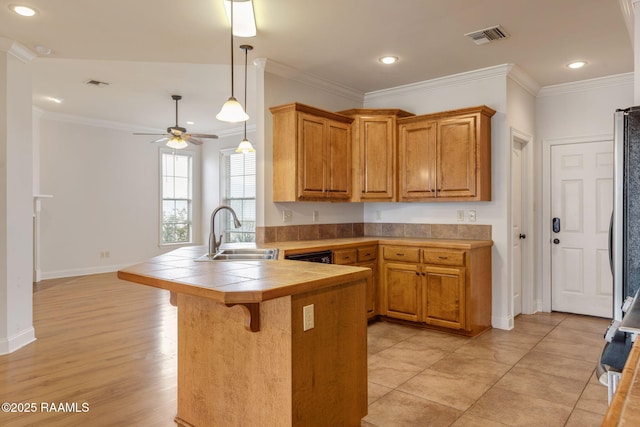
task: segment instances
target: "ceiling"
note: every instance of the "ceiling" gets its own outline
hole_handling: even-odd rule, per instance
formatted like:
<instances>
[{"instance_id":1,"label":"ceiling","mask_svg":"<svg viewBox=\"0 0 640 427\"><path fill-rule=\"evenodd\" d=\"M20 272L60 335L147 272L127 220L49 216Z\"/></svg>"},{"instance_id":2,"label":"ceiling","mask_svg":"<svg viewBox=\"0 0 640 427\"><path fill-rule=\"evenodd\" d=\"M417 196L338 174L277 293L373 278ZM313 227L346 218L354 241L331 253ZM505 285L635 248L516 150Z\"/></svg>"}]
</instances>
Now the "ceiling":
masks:
<instances>
[{"instance_id":1,"label":"ceiling","mask_svg":"<svg viewBox=\"0 0 640 427\"><path fill-rule=\"evenodd\" d=\"M241 100L244 56L238 45L247 43L255 46L248 59L264 58L361 93L369 92L506 63L516 63L541 86L546 86L629 72L633 71L633 50L623 11L625 0L350 0L346 1L253 0L259 34L251 39L235 39L236 95ZM230 94L230 48L229 31L222 0L134 0L0 0L0 36L17 41L33 50L39 45L52 49L52 53L33 60L33 105L48 111L133 125L140 128L161 130L174 123L174 106L170 94L182 94L180 121L193 132L223 132L234 126L217 121L214 116ZM512 37L477 46L463 34L501 24ZM9 4L21 3L35 8L39 13L33 18L20 17L8 9ZM389 66L381 65L376 59L385 54L399 56L399 63ZM565 65L578 58L589 63L581 70L570 70ZM97 87L84 84L91 79L108 82L109 86ZM45 98L53 96L64 100L59 105ZM249 92L249 111L254 102ZM250 86L255 75L250 73Z\"/></svg>"}]
</instances>

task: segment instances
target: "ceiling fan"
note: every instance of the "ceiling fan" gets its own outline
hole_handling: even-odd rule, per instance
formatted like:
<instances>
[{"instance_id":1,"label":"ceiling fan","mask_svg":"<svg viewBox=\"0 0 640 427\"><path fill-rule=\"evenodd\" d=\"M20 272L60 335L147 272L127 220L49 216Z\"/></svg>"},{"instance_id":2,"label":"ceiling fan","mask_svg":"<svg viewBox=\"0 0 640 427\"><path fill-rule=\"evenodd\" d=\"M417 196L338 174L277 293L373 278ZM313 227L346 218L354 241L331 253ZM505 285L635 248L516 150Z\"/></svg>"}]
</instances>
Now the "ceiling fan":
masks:
<instances>
[{"instance_id":1,"label":"ceiling fan","mask_svg":"<svg viewBox=\"0 0 640 427\"><path fill-rule=\"evenodd\" d=\"M168 126L166 134L145 133L134 133L134 135L162 135L163 137L150 142L155 143L167 141L166 145L172 148L177 149L185 148L188 146L187 142L197 145L201 145L204 142L196 138L208 138L217 139L218 135L208 134L201 134L187 133L187 129L179 126L178 123L178 101L182 99L182 95L172 95L171 97L175 102L176 118L176 122L175 126L169 127Z\"/></svg>"}]
</instances>

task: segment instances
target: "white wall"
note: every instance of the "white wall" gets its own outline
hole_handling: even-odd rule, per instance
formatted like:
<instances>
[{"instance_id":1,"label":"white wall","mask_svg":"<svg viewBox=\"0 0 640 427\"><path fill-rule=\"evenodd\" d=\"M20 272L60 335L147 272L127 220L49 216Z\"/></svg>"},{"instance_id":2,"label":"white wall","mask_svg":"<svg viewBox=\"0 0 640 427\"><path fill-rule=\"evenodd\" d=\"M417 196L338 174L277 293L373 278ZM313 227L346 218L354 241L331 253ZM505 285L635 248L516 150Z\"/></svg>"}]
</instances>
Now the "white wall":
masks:
<instances>
[{"instance_id":1,"label":"white wall","mask_svg":"<svg viewBox=\"0 0 640 427\"><path fill-rule=\"evenodd\" d=\"M0 354L9 353L35 340L32 317L33 211L32 157L31 72L28 62L35 56L24 47L10 40L0 37Z\"/></svg>"},{"instance_id":2,"label":"white wall","mask_svg":"<svg viewBox=\"0 0 640 427\"><path fill-rule=\"evenodd\" d=\"M537 230L544 231L545 211L549 204L543 197L543 171L550 160L543 157L543 148L554 140L571 138L613 140L613 114L617 108L626 108L633 105L634 91L633 73L624 74L554 86L543 87L536 100L536 150L535 154L536 184L536 199L539 206L536 226ZM548 293L550 282L548 261L545 257L545 243L541 238L541 243L536 249L536 271L540 272L537 284L536 295L539 300L538 305L544 309L550 309L551 302Z\"/></svg>"},{"instance_id":3,"label":"white wall","mask_svg":"<svg viewBox=\"0 0 640 427\"><path fill-rule=\"evenodd\" d=\"M265 113L264 122L264 151L261 155L263 160L264 172L264 216L262 226L278 226L283 224L281 211L285 209L292 211L293 217L289 225L313 223L313 211L319 211L319 223L329 224L334 223L362 222L363 218L362 204L358 203L337 203L315 202L281 203L274 203L272 187L273 180L272 159L272 118L268 108L274 106L295 102L303 103L331 111L336 111L362 107L362 100L356 95L337 90L331 91L328 86L322 87L312 83L280 76L270 72L268 64L265 75L264 92Z\"/></svg>"},{"instance_id":4,"label":"white wall","mask_svg":"<svg viewBox=\"0 0 640 427\"><path fill-rule=\"evenodd\" d=\"M507 187L509 155L507 125L507 87L506 78L509 66L499 66L486 69L367 94L365 100L365 108L400 108L418 115L480 105L486 105L497 111L492 120L492 202L410 203L368 203L364 205L364 222L377 222L376 212L380 212L380 222L413 223L457 223L456 211L460 209L476 209L477 224L488 224L492 226L492 236L494 243L492 254L492 272L493 326L506 329L512 324L507 293L508 273L508 234L506 221L507 215Z\"/></svg>"},{"instance_id":5,"label":"white wall","mask_svg":"<svg viewBox=\"0 0 640 427\"><path fill-rule=\"evenodd\" d=\"M57 116L45 113L40 124L40 192L54 196L43 203L41 218L41 266L43 279L111 271L147 259L164 251L159 246L159 144L151 144L141 136L133 136L131 130L110 128L75 121L71 118ZM109 251L109 258L100 257L103 251ZM196 236L200 236L198 215Z\"/></svg>"}]
</instances>

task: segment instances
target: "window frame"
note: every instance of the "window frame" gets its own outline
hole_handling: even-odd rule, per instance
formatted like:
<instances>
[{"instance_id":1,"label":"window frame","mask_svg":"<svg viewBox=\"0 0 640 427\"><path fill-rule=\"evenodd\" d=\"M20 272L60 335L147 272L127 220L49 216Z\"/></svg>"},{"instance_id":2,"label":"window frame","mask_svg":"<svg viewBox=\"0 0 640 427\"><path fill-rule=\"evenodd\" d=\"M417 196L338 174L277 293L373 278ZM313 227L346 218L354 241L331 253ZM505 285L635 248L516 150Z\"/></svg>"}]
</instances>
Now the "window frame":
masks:
<instances>
[{"instance_id":1,"label":"window frame","mask_svg":"<svg viewBox=\"0 0 640 427\"><path fill-rule=\"evenodd\" d=\"M192 246L198 244L200 237L200 220L201 216L200 209L201 176L200 175L200 151L190 147L178 150L163 146L158 148L158 224L157 228L158 236L158 247L163 248L176 248L186 246ZM163 242L163 204L164 200L163 193L163 158L164 154L187 155L191 157L191 207L190 236L189 242Z\"/></svg>"},{"instance_id":2,"label":"window frame","mask_svg":"<svg viewBox=\"0 0 640 427\"><path fill-rule=\"evenodd\" d=\"M231 155L243 155L245 154L236 153L236 145L232 148L221 148L219 151L219 194L218 200L220 205L224 204L228 204L226 200L227 193L226 158ZM230 243L227 235L228 231L225 225L230 222L231 214L227 211L222 211L217 219L216 229L220 230L217 235L224 234L223 242ZM256 193L253 198L256 210L256 217L254 220L254 226L252 231L243 231L243 233L252 234L254 238L252 242L255 243L256 239L257 217L257 157L255 157L255 179ZM237 212L240 220L244 225L242 214ZM252 200L246 198L243 200Z\"/></svg>"}]
</instances>

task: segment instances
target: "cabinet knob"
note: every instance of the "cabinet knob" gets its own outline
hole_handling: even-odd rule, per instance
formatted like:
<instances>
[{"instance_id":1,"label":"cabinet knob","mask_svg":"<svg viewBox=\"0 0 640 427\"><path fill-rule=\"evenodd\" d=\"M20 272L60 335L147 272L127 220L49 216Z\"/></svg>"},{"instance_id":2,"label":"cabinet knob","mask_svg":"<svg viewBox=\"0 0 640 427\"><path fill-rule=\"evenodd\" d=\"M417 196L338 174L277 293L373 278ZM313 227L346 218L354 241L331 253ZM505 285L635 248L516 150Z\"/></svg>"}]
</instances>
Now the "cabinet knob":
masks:
<instances>
[{"instance_id":1,"label":"cabinet knob","mask_svg":"<svg viewBox=\"0 0 640 427\"><path fill-rule=\"evenodd\" d=\"M420 276L420 273L419 272L415 272L416 276Z\"/></svg>"}]
</instances>

